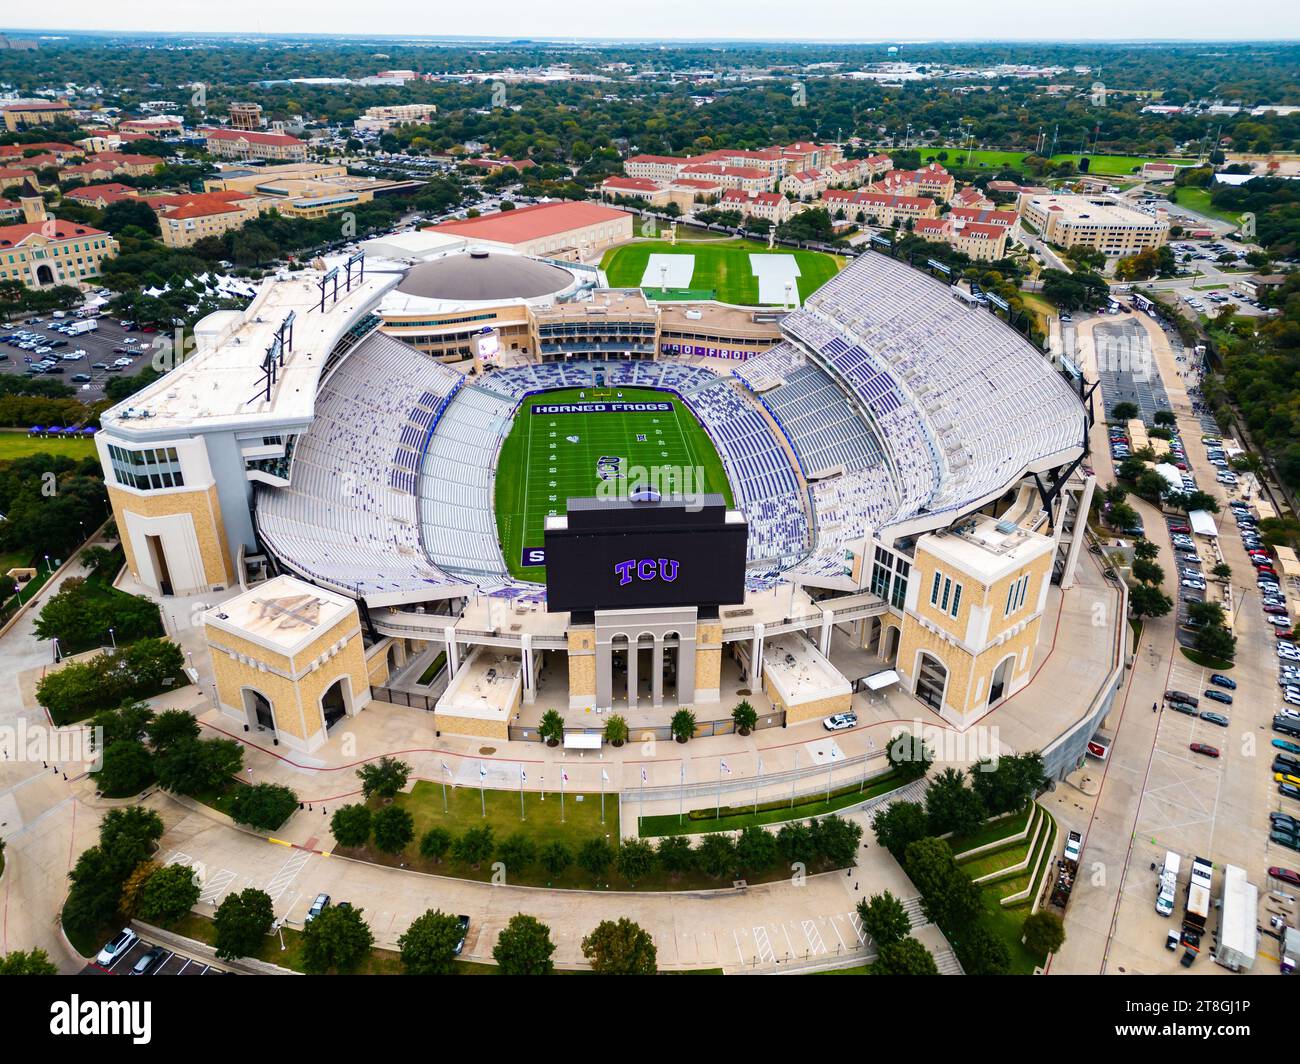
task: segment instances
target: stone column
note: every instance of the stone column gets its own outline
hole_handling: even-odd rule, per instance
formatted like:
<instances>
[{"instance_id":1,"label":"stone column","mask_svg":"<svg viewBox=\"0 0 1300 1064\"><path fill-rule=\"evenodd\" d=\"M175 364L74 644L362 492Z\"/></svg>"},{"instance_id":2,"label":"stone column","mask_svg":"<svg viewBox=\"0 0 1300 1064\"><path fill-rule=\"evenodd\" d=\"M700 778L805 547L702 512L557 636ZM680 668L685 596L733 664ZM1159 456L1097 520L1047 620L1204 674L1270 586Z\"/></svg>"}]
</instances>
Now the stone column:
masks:
<instances>
[{"instance_id":1,"label":"stone column","mask_svg":"<svg viewBox=\"0 0 1300 1064\"><path fill-rule=\"evenodd\" d=\"M637 643L629 639L627 657L627 693L629 710L635 710L637 703L637 688L638 680L637 671L639 652L639 647Z\"/></svg>"},{"instance_id":2,"label":"stone column","mask_svg":"<svg viewBox=\"0 0 1300 1064\"><path fill-rule=\"evenodd\" d=\"M664 658L664 646L662 636L656 636L653 645L652 685L652 703L655 708L661 707L663 700Z\"/></svg>"},{"instance_id":3,"label":"stone column","mask_svg":"<svg viewBox=\"0 0 1300 1064\"><path fill-rule=\"evenodd\" d=\"M521 647L523 691L523 700L525 704L533 704L536 699L536 690L533 653L531 645L532 637L528 632L521 635Z\"/></svg>"},{"instance_id":4,"label":"stone column","mask_svg":"<svg viewBox=\"0 0 1300 1064\"><path fill-rule=\"evenodd\" d=\"M448 626L443 629L447 657L448 679L452 679L458 670L460 665L458 648L455 637L455 626Z\"/></svg>"}]
</instances>

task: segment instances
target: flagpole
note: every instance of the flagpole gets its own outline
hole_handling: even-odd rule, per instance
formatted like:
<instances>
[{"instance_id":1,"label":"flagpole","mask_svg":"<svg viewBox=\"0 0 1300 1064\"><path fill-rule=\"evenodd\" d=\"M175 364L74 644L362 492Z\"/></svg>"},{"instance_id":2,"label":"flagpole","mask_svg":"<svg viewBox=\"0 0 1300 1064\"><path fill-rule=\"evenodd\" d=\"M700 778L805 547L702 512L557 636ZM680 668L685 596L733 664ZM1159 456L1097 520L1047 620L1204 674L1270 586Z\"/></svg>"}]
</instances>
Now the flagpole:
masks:
<instances>
[{"instance_id":1,"label":"flagpole","mask_svg":"<svg viewBox=\"0 0 1300 1064\"><path fill-rule=\"evenodd\" d=\"M481 797L482 817L486 817L484 780L486 772L482 762L480 760L480 787Z\"/></svg>"},{"instance_id":2,"label":"flagpole","mask_svg":"<svg viewBox=\"0 0 1300 1064\"><path fill-rule=\"evenodd\" d=\"M443 770L441 783L444 801L444 813L446 816L449 812L446 784L446 777L450 774L450 770L445 761L439 761Z\"/></svg>"},{"instance_id":3,"label":"flagpole","mask_svg":"<svg viewBox=\"0 0 1300 1064\"><path fill-rule=\"evenodd\" d=\"M601 775L601 824L605 824L605 792L606 772L602 767L600 775Z\"/></svg>"},{"instance_id":4,"label":"flagpole","mask_svg":"<svg viewBox=\"0 0 1300 1064\"><path fill-rule=\"evenodd\" d=\"M797 774L799 755L798 749L796 747L794 761L794 773L792 777L792 785L790 805L791 809L793 809L795 798L795 790L797 782Z\"/></svg>"},{"instance_id":5,"label":"flagpole","mask_svg":"<svg viewBox=\"0 0 1300 1064\"><path fill-rule=\"evenodd\" d=\"M758 757L757 772L755 779L755 788L754 813L757 814L757 808L760 782L763 767L761 757Z\"/></svg>"},{"instance_id":6,"label":"flagpole","mask_svg":"<svg viewBox=\"0 0 1300 1064\"><path fill-rule=\"evenodd\" d=\"M831 794L832 777L833 767L835 756L834 750L832 748L830 760L828 762L827 804L829 803Z\"/></svg>"},{"instance_id":7,"label":"flagpole","mask_svg":"<svg viewBox=\"0 0 1300 1064\"><path fill-rule=\"evenodd\" d=\"M684 812L684 759L680 762L679 783L679 826L682 825Z\"/></svg>"},{"instance_id":8,"label":"flagpole","mask_svg":"<svg viewBox=\"0 0 1300 1064\"><path fill-rule=\"evenodd\" d=\"M523 785L525 781L525 771L521 763L520 768L520 783L519 788L521 812L521 821L526 820L524 805L524 790Z\"/></svg>"},{"instance_id":9,"label":"flagpole","mask_svg":"<svg viewBox=\"0 0 1300 1064\"><path fill-rule=\"evenodd\" d=\"M564 783L568 773L561 767L561 781L560 785L561 803L561 822L563 823L565 819L564 811L565 807L564 802Z\"/></svg>"},{"instance_id":10,"label":"flagpole","mask_svg":"<svg viewBox=\"0 0 1300 1064\"><path fill-rule=\"evenodd\" d=\"M715 819L720 819L720 799L721 789L722 767L721 759L719 763L718 776L717 798L715 810Z\"/></svg>"}]
</instances>

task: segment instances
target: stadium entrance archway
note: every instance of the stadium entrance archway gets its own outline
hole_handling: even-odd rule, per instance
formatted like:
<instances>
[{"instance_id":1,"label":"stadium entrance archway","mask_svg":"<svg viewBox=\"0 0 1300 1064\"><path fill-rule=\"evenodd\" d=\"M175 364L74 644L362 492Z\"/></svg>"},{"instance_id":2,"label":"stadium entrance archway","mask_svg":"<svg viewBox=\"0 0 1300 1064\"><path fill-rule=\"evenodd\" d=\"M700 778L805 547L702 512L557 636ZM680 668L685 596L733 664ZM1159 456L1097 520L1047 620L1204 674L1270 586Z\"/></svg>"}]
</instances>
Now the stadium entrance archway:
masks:
<instances>
[{"instance_id":1,"label":"stadium entrance archway","mask_svg":"<svg viewBox=\"0 0 1300 1064\"><path fill-rule=\"evenodd\" d=\"M629 708L635 708L648 699L655 708L667 702L688 705L695 703L696 612L694 608L657 609L596 612L595 705L608 710L626 697Z\"/></svg>"},{"instance_id":2,"label":"stadium entrance archway","mask_svg":"<svg viewBox=\"0 0 1300 1064\"><path fill-rule=\"evenodd\" d=\"M901 636L901 629L896 625L888 625L883 630L880 646L880 658L887 663L891 663L896 660Z\"/></svg>"},{"instance_id":3,"label":"stadium entrance archway","mask_svg":"<svg viewBox=\"0 0 1300 1064\"><path fill-rule=\"evenodd\" d=\"M245 711L247 715L249 727L267 730L276 735L276 726L273 708L269 699L260 692L251 688L243 688L242 692Z\"/></svg>"},{"instance_id":4,"label":"stadium entrance archway","mask_svg":"<svg viewBox=\"0 0 1300 1064\"><path fill-rule=\"evenodd\" d=\"M948 670L940 660L927 653L921 652L919 658L919 664L915 694L934 710L941 710L948 678Z\"/></svg>"},{"instance_id":5,"label":"stadium entrance archway","mask_svg":"<svg viewBox=\"0 0 1300 1064\"><path fill-rule=\"evenodd\" d=\"M1014 654L1003 659L994 670L990 691L988 703L991 708L1008 693L1013 673L1016 658Z\"/></svg>"},{"instance_id":6,"label":"stadium entrance archway","mask_svg":"<svg viewBox=\"0 0 1300 1064\"><path fill-rule=\"evenodd\" d=\"M347 676L341 678L329 687L321 699L321 708L324 726L327 731L348 714L348 704L352 698Z\"/></svg>"}]
</instances>

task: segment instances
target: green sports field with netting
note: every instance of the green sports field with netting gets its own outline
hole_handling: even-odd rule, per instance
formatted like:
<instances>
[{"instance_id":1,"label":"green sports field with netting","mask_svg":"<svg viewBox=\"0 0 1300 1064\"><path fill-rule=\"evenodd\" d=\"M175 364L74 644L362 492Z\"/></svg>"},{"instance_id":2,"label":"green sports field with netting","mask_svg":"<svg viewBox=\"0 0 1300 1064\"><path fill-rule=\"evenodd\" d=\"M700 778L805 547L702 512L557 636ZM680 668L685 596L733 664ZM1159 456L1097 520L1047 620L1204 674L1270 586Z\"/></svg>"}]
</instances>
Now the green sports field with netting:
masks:
<instances>
[{"instance_id":1,"label":"green sports field with netting","mask_svg":"<svg viewBox=\"0 0 1300 1064\"><path fill-rule=\"evenodd\" d=\"M564 513L567 498L599 496L638 479L640 470L667 471L680 478L680 470L691 468L694 490L721 493L731 506L732 495L722 462L710 438L687 405L677 395L650 388L562 389L531 396L523 401L500 453L495 480L495 506L499 537L507 567L516 578L544 582L545 567L524 565L523 550L544 546L543 524L547 515ZM570 413L533 413L535 405L670 403L671 411L586 411ZM671 484L665 480L660 482L666 494Z\"/></svg>"}]
</instances>

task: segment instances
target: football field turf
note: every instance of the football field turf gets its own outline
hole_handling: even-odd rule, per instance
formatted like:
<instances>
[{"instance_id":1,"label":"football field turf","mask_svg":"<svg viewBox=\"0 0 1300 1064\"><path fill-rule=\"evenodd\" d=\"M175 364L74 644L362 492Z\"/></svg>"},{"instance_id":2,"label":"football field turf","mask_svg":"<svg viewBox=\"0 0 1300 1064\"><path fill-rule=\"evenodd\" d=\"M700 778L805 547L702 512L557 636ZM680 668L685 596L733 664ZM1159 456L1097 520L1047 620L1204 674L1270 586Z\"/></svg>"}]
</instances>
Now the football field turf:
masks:
<instances>
[{"instance_id":1,"label":"football field turf","mask_svg":"<svg viewBox=\"0 0 1300 1064\"><path fill-rule=\"evenodd\" d=\"M669 289L665 294L650 288L655 298L715 299L722 302L746 306L759 306L759 284L750 260L751 254L768 254L793 257L799 268L798 291L803 300L837 273L844 263L839 257L819 252L778 247L769 252L764 242L735 240L694 242L679 240L675 246L666 241L640 241L611 249L604 257L602 265L611 286L617 288L640 288L651 255L693 256L694 264L687 291Z\"/></svg>"},{"instance_id":2,"label":"football field turf","mask_svg":"<svg viewBox=\"0 0 1300 1064\"><path fill-rule=\"evenodd\" d=\"M658 390L626 387L619 389L564 389L531 396L523 401L501 450L495 478L495 504L498 532L507 568L517 578L540 582L545 580L544 566L524 566L523 549L544 546L543 524L547 515L564 513L567 498L598 496L616 485L620 488L644 475L639 470L669 469L680 479L688 468L693 490L721 493L731 505L732 493L716 449L689 407L676 395ZM669 403L672 410L557 413L534 413L534 407L579 404L622 404ZM663 480L662 489L667 493L671 485Z\"/></svg>"}]
</instances>

